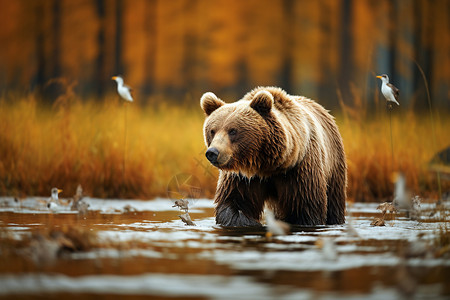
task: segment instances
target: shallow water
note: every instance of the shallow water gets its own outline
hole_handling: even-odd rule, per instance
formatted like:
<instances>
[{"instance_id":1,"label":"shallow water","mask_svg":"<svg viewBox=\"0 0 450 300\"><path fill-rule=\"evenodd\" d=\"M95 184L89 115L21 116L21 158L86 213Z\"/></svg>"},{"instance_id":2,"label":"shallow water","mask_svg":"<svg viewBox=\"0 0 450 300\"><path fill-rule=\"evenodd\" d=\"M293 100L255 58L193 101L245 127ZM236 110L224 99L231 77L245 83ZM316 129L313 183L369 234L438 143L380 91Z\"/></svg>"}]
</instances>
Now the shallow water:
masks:
<instances>
[{"instance_id":1,"label":"shallow water","mask_svg":"<svg viewBox=\"0 0 450 300\"><path fill-rule=\"evenodd\" d=\"M198 199L189 209L189 213L196 226L186 226L178 217L182 212L172 206L172 200L159 199L149 201L86 199L90 209L84 216L64 205L50 212L44 198L15 199L4 197L0 199L0 298L77 298L82 297L103 299L120 296L129 299L151 296L156 299L345 299L353 298L396 299L400 297L422 299L450 298L450 262L448 252L438 253L435 242L443 225L448 227L450 205L433 214L434 204L421 204L421 219L413 221L400 214L386 221L386 226L374 227L370 225L373 219L381 215L376 204L356 204L348 208L347 224L340 226L295 227L289 235L267 237L265 227L248 229L226 229L215 225L212 200ZM53 240L44 235L37 237L36 232L44 232L48 228L65 232L70 228L78 228L82 239L95 239L84 249L62 251L61 240Z\"/></svg>"}]
</instances>

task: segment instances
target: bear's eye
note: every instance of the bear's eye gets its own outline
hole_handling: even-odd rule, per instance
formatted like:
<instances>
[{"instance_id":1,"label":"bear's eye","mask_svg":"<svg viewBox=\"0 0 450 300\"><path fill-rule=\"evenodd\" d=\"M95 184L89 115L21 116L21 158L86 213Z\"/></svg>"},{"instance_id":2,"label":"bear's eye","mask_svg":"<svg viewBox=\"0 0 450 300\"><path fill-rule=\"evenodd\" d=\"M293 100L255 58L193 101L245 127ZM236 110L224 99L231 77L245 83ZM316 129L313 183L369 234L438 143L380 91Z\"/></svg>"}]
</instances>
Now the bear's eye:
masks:
<instances>
[{"instance_id":1,"label":"bear's eye","mask_svg":"<svg viewBox=\"0 0 450 300\"><path fill-rule=\"evenodd\" d=\"M235 129L230 129L228 132L229 135L231 136L235 136L237 134L237 130Z\"/></svg>"}]
</instances>

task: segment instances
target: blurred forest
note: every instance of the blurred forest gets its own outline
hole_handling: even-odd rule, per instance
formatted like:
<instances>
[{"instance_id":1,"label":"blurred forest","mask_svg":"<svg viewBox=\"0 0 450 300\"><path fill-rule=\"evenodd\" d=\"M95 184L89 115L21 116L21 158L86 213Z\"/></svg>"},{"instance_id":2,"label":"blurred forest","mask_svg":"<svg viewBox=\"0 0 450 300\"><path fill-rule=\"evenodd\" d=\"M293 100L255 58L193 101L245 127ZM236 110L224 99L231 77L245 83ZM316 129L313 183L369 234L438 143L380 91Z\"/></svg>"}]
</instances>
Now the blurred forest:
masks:
<instances>
[{"instance_id":1,"label":"blurred forest","mask_svg":"<svg viewBox=\"0 0 450 300\"><path fill-rule=\"evenodd\" d=\"M351 104L356 96L369 103L374 103L379 96L379 85L375 75L387 73L392 81L401 91L401 103L419 109L427 107L425 85L416 61L426 74L434 106L449 108L450 66L450 1L444 0L330 0L312 1L274 0L270 1L252 0L240 1L218 0L32 0L0 0L0 44L0 92L4 94L13 91L38 91L52 100L52 81L56 78L63 78L75 86L75 92L82 97L102 97L114 91L115 83L110 80L112 75L122 74L128 84L135 88L138 101L143 104L153 96L182 102L195 101L195 106L202 92L212 91L232 102L257 85L274 85L282 87L292 94L300 94L316 99L329 108L337 107L340 99Z\"/></svg>"},{"instance_id":2,"label":"blurred forest","mask_svg":"<svg viewBox=\"0 0 450 300\"><path fill-rule=\"evenodd\" d=\"M425 197L437 198L441 192L439 181L429 170L429 162L436 152L448 146L450 69L450 0L298 0L249 0L241 1L219 0L0 0L0 195L48 195L53 185L62 188L68 196L81 184L88 194L99 197L142 198L167 197L168 184L176 174L190 174L196 177L207 198L214 195L218 172L205 159L202 138L203 114L198 102L203 92L212 91L228 102L235 101L257 85L278 85L291 94L303 95L317 100L335 115L343 137L348 158L349 198L355 201L379 201L392 197L392 173L398 171L406 173L408 188ZM400 106L388 117L380 90L381 82L375 76L386 72L400 91ZM120 101L112 75L123 74L126 83L134 88L137 105L126 106ZM433 109L428 112L427 87L430 91ZM450 180L442 184L442 191L449 190Z\"/></svg>"}]
</instances>

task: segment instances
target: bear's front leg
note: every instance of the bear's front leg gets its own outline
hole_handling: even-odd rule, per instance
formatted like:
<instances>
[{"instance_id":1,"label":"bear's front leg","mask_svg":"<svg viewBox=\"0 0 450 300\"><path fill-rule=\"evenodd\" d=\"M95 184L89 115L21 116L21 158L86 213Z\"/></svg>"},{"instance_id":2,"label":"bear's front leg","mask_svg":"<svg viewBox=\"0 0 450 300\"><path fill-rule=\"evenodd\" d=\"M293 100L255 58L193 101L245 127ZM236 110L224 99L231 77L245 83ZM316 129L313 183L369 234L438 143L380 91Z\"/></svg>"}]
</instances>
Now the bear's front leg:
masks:
<instances>
[{"instance_id":1,"label":"bear's front leg","mask_svg":"<svg viewBox=\"0 0 450 300\"><path fill-rule=\"evenodd\" d=\"M282 220L291 224L313 226L326 224L327 212L327 200L326 193L327 183L325 179L324 172L319 168L315 168L310 166L321 166L313 160L312 164L308 154L301 163L285 173L274 178L274 182L277 190L278 204L278 210L279 216Z\"/></svg>"},{"instance_id":2,"label":"bear's front leg","mask_svg":"<svg viewBox=\"0 0 450 300\"><path fill-rule=\"evenodd\" d=\"M261 224L256 220L246 216L241 210L228 206L223 205L220 207L219 205L216 209L216 223L223 226L230 227L242 227L261 226Z\"/></svg>"},{"instance_id":3,"label":"bear's front leg","mask_svg":"<svg viewBox=\"0 0 450 300\"><path fill-rule=\"evenodd\" d=\"M242 178L238 175L226 172L221 172L218 183L215 199L216 207L215 211L216 217L216 223L223 226L235 227L256 226L261 226L259 221L263 211L264 200L260 182L254 180L250 180Z\"/></svg>"}]
</instances>

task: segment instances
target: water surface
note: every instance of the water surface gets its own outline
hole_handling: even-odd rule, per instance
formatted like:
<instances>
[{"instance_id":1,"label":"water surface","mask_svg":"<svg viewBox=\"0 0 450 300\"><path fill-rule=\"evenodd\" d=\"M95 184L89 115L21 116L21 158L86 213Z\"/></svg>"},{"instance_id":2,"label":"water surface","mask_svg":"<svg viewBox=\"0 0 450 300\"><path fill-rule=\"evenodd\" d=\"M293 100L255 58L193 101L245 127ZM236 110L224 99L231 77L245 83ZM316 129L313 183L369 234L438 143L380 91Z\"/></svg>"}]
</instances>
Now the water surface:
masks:
<instances>
[{"instance_id":1,"label":"water surface","mask_svg":"<svg viewBox=\"0 0 450 300\"><path fill-rule=\"evenodd\" d=\"M344 299L366 297L370 299L427 298L450 298L450 263L448 249L440 248L437 243L446 227L448 237L449 206L436 210L434 204L422 204L420 218L412 221L404 213L386 217L386 226L371 226L372 219L382 216L375 203L356 204L348 208L347 224L338 226L294 227L289 235L267 237L265 227L228 229L215 226L212 200L199 199L188 209L195 226L186 226L178 216L184 212L172 207L172 200L160 199L145 201L84 198L89 204L89 209L84 215L70 209L70 205L60 205L57 210L49 211L44 198L29 198L18 200L4 196L0 201L0 298L97 298L105 299L118 296L129 299L151 296L156 299Z\"/></svg>"}]
</instances>

